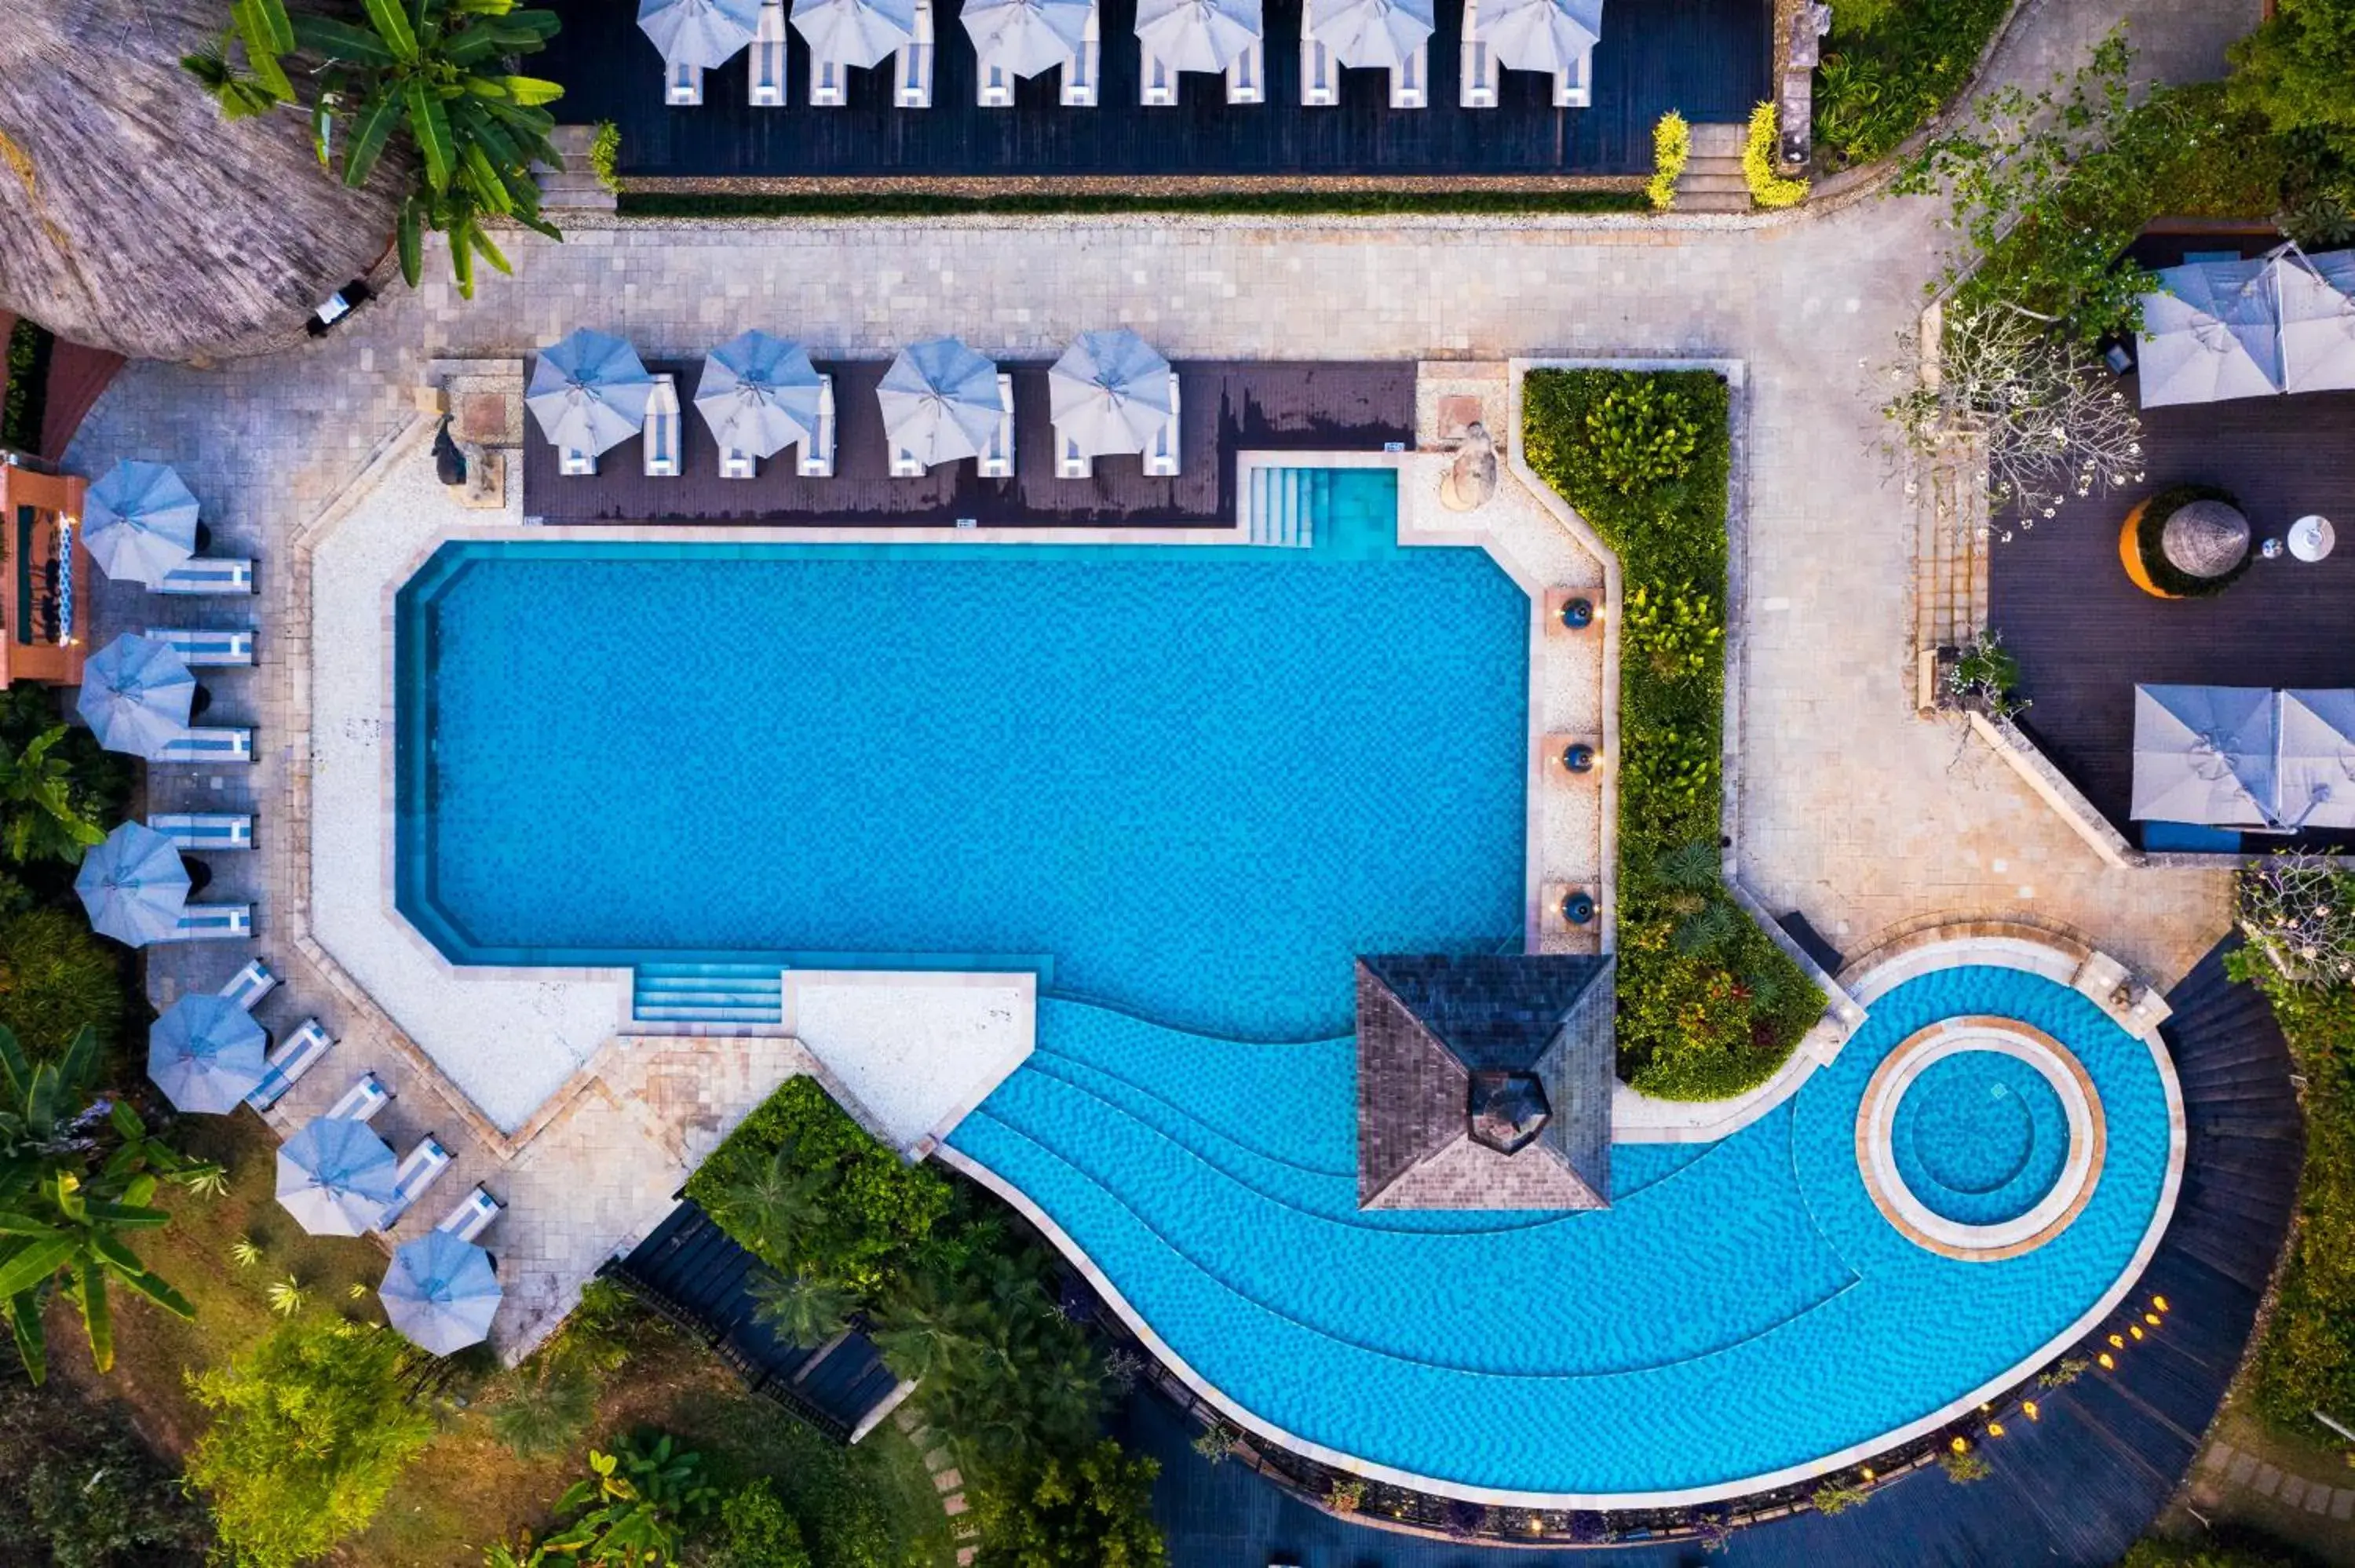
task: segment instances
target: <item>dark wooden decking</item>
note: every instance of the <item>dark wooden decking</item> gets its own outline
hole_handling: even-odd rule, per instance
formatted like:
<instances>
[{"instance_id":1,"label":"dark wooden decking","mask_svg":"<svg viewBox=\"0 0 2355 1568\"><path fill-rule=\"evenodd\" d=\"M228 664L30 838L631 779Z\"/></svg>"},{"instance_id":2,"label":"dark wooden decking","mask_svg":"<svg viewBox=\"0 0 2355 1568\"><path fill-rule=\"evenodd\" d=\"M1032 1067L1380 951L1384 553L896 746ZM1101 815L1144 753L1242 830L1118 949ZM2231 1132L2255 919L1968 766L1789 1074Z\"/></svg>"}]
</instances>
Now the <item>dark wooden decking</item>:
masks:
<instances>
[{"instance_id":1,"label":"dark wooden decking","mask_svg":"<svg viewBox=\"0 0 2355 1568\"><path fill-rule=\"evenodd\" d=\"M2032 704L2021 722L2052 760L2131 841L2138 831L2129 821L2134 684L2140 683L2331 687L2355 686L2355 391L2243 399L2144 412L2147 484L2102 500L2071 503L2057 517L1990 549L1989 617L2020 661L2023 688ZM2258 538L2281 535L2293 520L2310 512L2330 516L2339 529L2339 548L2322 564L2258 560L2245 577L2215 599L2163 601L2139 591L2125 576L2118 552L2118 535L2130 507L2151 493L2185 482L2221 485L2240 498ZM2317 835L2318 844L2346 841L2350 835Z\"/></svg>"},{"instance_id":2,"label":"dark wooden decking","mask_svg":"<svg viewBox=\"0 0 2355 1568\"><path fill-rule=\"evenodd\" d=\"M1593 108L1564 111L1550 107L1550 78L1508 70L1496 110L1458 109L1459 0L1439 0L1426 110L1391 111L1385 75L1344 71L1339 106L1305 109L1299 102L1299 0L1266 0L1265 103L1230 107L1217 77L1185 75L1178 107L1146 109L1138 104L1139 54L1133 28L1136 0L1103 0L1101 100L1094 109L1063 109L1053 73L1021 83L1012 110L976 107L975 54L953 3L939 4L933 105L925 111L892 108L889 69L850 72L849 104L828 110L807 105L808 54L797 32L791 40L788 107L750 107L744 57L707 74L704 105L676 109L664 105L661 56L636 26L633 0L589 0L566 8L564 27L532 69L565 85L559 117L572 123L613 120L622 131L620 167L623 175L719 176L1150 175L1626 174L1650 171L1652 123L1671 108L1696 122L1742 119L1770 92L1769 0L1610 0L1593 61Z\"/></svg>"},{"instance_id":3,"label":"dark wooden decking","mask_svg":"<svg viewBox=\"0 0 2355 1568\"><path fill-rule=\"evenodd\" d=\"M1723 1555L1705 1555L1698 1543L1509 1552L1398 1536L1336 1520L1303 1504L1239 1462L1213 1466L1192 1450L1193 1425L1156 1395L1140 1394L1128 1410L1128 1436L1162 1461L1155 1511L1170 1536L1172 1568L1252 1568L1277 1560L1312 1568L1655 1568L1723 1562L1731 1568L2108 1568L2157 1514L2187 1469L2237 1365L2294 1205L2303 1138L2286 1047L2262 997L2225 980L2222 948L2206 957L2169 997L2176 1013L2165 1029L2184 1090L2190 1140L2184 1185L2163 1243L2126 1305L2079 1349L2091 1357L2158 1295L2169 1300L2163 1326L2119 1353L2115 1372L2091 1372L2065 1389L2040 1392L2041 1420L2007 1420L2007 1436L1981 1444L1993 1473L1978 1484L1955 1486L1933 1467L1876 1490L1868 1505L1830 1518L1812 1510L1737 1531Z\"/></svg>"},{"instance_id":4,"label":"dark wooden decking","mask_svg":"<svg viewBox=\"0 0 2355 1568\"><path fill-rule=\"evenodd\" d=\"M973 460L940 466L919 479L891 479L875 387L888 366L882 362L821 364L835 378L837 420L836 475L828 480L798 478L790 450L749 481L719 479L716 444L691 401L700 360L650 362L650 369L677 376L682 405L682 476L653 479L644 476L642 442L635 439L603 454L596 476L561 477L555 450L533 426L524 446L524 512L547 523L644 522L950 525L965 517L986 525L1231 525L1237 516L1233 454L1241 450L1370 450L1413 436L1415 371L1412 364L1180 363L1181 473L1173 479L1146 478L1138 457L1099 459L1092 480L1055 478L1046 365L1008 364L1017 408L1015 478L983 481Z\"/></svg>"},{"instance_id":5,"label":"dark wooden decking","mask_svg":"<svg viewBox=\"0 0 2355 1568\"><path fill-rule=\"evenodd\" d=\"M760 1265L728 1236L690 1200L680 1206L625 1258L611 1266L611 1273L666 1316L700 1335L757 1392L839 1439L847 1439L898 1384L871 1341L855 1332L829 1351L804 1350L783 1341L752 1316L754 1303L746 1286Z\"/></svg>"}]
</instances>

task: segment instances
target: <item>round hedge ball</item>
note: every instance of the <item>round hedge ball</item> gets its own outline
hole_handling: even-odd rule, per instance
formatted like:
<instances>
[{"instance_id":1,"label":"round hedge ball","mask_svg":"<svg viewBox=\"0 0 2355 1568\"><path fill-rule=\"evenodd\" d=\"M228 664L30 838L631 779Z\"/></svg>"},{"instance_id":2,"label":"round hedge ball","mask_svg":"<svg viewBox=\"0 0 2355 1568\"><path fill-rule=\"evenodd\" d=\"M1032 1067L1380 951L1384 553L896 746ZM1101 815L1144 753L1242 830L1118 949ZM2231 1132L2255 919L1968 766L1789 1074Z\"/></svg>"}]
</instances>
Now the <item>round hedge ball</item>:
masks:
<instances>
[{"instance_id":1,"label":"round hedge ball","mask_svg":"<svg viewBox=\"0 0 2355 1568\"><path fill-rule=\"evenodd\" d=\"M2166 597L2200 597L2219 593L2246 571L2252 561L2252 529L2235 497L2216 486L2181 485L2156 493L2130 514L2122 545L2130 553L2129 570L2144 586Z\"/></svg>"}]
</instances>

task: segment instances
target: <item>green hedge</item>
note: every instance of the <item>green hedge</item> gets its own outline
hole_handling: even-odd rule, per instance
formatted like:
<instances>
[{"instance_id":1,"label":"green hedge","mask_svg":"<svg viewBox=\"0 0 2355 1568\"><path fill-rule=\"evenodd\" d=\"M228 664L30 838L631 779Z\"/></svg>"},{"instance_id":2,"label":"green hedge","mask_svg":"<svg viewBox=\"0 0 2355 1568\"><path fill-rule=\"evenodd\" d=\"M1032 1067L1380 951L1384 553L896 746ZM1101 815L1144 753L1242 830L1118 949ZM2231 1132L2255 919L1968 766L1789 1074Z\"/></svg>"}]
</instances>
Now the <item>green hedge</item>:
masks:
<instances>
[{"instance_id":1,"label":"green hedge","mask_svg":"<svg viewBox=\"0 0 2355 1568\"><path fill-rule=\"evenodd\" d=\"M2256 981L2268 996L2306 1078L2307 1149L2295 1234L2277 1299L2253 1369L2254 1404L2264 1418L2308 1441L2325 1436L2310 1413L2318 1408L2345 1420L2355 1414L2355 986L2300 987L2261 974ZM2355 874L2341 879L2347 896L2355 897Z\"/></svg>"},{"instance_id":2,"label":"green hedge","mask_svg":"<svg viewBox=\"0 0 2355 1568\"><path fill-rule=\"evenodd\" d=\"M2298 1550L2286 1546L2228 1522L2192 1542L2181 1542L2154 1533L2133 1545L2117 1568L2318 1568L2318 1560Z\"/></svg>"},{"instance_id":3,"label":"green hedge","mask_svg":"<svg viewBox=\"0 0 2355 1568\"><path fill-rule=\"evenodd\" d=\"M1153 213L1262 215L1330 215L1582 213L1649 211L1649 202L1641 189L1551 192L1471 191L1240 192L1200 195L1138 195L1032 194L969 197L914 193L857 193L809 195L623 193L618 209L624 216L716 217L826 217Z\"/></svg>"},{"instance_id":4,"label":"green hedge","mask_svg":"<svg viewBox=\"0 0 2355 1568\"><path fill-rule=\"evenodd\" d=\"M30 320L18 319L5 342L5 398L0 401L0 446L37 452L45 409L47 369L53 344L51 334Z\"/></svg>"},{"instance_id":5,"label":"green hedge","mask_svg":"<svg viewBox=\"0 0 2355 1568\"><path fill-rule=\"evenodd\" d=\"M1524 443L1529 461L1618 554L1625 582L1621 653L1617 930L1620 1074L1642 1092L1690 1100L1730 1097L1769 1077L1822 1012L1825 999L1811 980L1732 901L1719 876L1724 678L1722 637L1728 596L1729 388L1712 373L1582 370L1534 371L1524 385Z\"/></svg>"},{"instance_id":6,"label":"green hedge","mask_svg":"<svg viewBox=\"0 0 2355 1568\"><path fill-rule=\"evenodd\" d=\"M1815 85L1813 105L1814 141L1819 167L1828 172L1887 156L1966 86L1978 59L2009 10L2011 0L1900 0L1895 4L1858 4L1837 5Z\"/></svg>"},{"instance_id":7,"label":"green hedge","mask_svg":"<svg viewBox=\"0 0 2355 1568\"><path fill-rule=\"evenodd\" d=\"M897 1279L912 1251L923 1243L952 1205L949 1183L928 1167L909 1165L855 1123L810 1076L791 1079L740 1125L691 1176L686 1192L738 1241L783 1273L807 1272L844 1282L868 1296ZM790 1171L821 1184L824 1200L811 1222L784 1241L730 1222L733 1193L768 1171L782 1150Z\"/></svg>"}]
</instances>

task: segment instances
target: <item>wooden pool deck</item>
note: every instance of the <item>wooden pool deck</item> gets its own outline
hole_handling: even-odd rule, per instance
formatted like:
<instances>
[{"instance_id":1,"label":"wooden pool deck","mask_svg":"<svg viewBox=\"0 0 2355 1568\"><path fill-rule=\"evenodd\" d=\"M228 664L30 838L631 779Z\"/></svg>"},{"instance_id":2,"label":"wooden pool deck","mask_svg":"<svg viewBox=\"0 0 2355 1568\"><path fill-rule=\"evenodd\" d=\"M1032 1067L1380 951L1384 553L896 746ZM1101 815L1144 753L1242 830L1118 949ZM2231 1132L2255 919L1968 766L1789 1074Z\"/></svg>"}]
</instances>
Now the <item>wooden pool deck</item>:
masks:
<instances>
[{"instance_id":1,"label":"wooden pool deck","mask_svg":"<svg viewBox=\"0 0 2355 1568\"><path fill-rule=\"evenodd\" d=\"M1046 363L1002 363L1014 383L1017 462L1012 480L984 480L973 460L938 466L919 479L890 478L876 387L889 366L885 361L819 362L834 376L837 420L835 476L799 478L790 448L748 481L719 478L717 443L691 403L701 361L649 360L649 370L677 376L682 402L681 476L652 479L643 473L643 443L636 438L602 454L595 476L559 476L557 452L534 425L524 441L524 514L549 524L673 523L692 524L953 526L964 518L982 526L1231 526L1236 518L1235 453L1244 450L1372 450L1413 439L1416 368L1412 363L1179 362L1181 464L1175 478L1147 478L1137 456L1099 459L1090 480L1060 480L1055 471Z\"/></svg>"},{"instance_id":2,"label":"wooden pool deck","mask_svg":"<svg viewBox=\"0 0 2355 1568\"><path fill-rule=\"evenodd\" d=\"M1342 71L1339 105L1310 108L1300 104L1300 0L1266 0L1264 103L1230 106L1215 76L1185 75L1177 107L1141 108L1135 0L1103 0L1101 90L1094 108L1062 108L1054 73L1019 83L1012 109L976 106L975 51L953 5L939 6L932 107L910 111L891 106L890 70L851 71L848 104L822 110L808 105L808 51L796 32L790 42L787 106L751 107L744 56L706 74L704 104L675 109L664 104L662 61L626 0L591 0L567 9L564 26L532 69L565 85L559 113L567 122L615 122L621 132L620 172L625 176L759 177L1146 175L1623 175L1650 172L1652 124L1670 108L1695 122L1744 120L1754 103L1771 96L1769 0L1612 0L1594 56L1592 108L1553 109L1550 77L1508 70L1495 110L1457 107L1461 6L1443 0L1430 49L1429 107L1392 111L1383 73Z\"/></svg>"}]
</instances>

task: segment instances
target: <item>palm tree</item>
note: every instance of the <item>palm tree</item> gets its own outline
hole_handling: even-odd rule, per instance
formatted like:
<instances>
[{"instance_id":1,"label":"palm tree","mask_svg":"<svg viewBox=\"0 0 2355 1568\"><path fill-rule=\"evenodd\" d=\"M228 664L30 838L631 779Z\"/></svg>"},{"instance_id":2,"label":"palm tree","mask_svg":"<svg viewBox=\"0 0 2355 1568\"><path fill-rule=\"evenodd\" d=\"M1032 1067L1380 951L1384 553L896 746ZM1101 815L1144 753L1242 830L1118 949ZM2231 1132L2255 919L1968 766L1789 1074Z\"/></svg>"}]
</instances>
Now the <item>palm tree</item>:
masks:
<instances>
[{"instance_id":1,"label":"palm tree","mask_svg":"<svg viewBox=\"0 0 2355 1568\"><path fill-rule=\"evenodd\" d=\"M919 1382L951 1381L979 1360L990 1329L987 1309L977 1303L948 1294L929 1277L898 1292L879 1312L871 1335L888 1367L900 1379Z\"/></svg>"},{"instance_id":2,"label":"palm tree","mask_svg":"<svg viewBox=\"0 0 2355 1568\"><path fill-rule=\"evenodd\" d=\"M80 793L69 759L53 753L70 731L60 724L37 734L18 752L0 746L0 842L12 860L22 863L45 857L77 863L88 847L101 842L106 835Z\"/></svg>"},{"instance_id":3,"label":"palm tree","mask_svg":"<svg viewBox=\"0 0 2355 1568\"><path fill-rule=\"evenodd\" d=\"M863 1304L857 1291L842 1282L801 1270L789 1276L765 1271L749 1287L756 1302L755 1316L797 1349L813 1350L838 1336Z\"/></svg>"},{"instance_id":4,"label":"palm tree","mask_svg":"<svg viewBox=\"0 0 2355 1568\"><path fill-rule=\"evenodd\" d=\"M210 1167L186 1160L159 1140L128 1105L91 1094L98 1054L95 1032L80 1029L58 1063L30 1064L12 1033L0 1026L0 1300L5 1300L20 1356L34 1383L46 1377L46 1340L41 1307L44 1293L54 1283L78 1308L99 1371L111 1370L113 1345L110 1284L119 1284L179 1317L193 1318L194 1308L178 1292L144 1266L123 1237L125 1232L164 1226L170 1214L150 1205L163 1175L186 1179Z\"/></svg>"},{"instance_id":5,"label":"palm tree","mask_svg":"<svg viewBox=\"0 0 2355 1568\"><path fill-rule=\"evenodd\" d=\"M534 1357L525 1367L517 1370L488 1417L494 1433L511 1451L526 1458L569 1451L586 1429L594 1413L596 1381L575 1356L563 1353L560 1343Z\"/></svg>"},{"instance_id":6,"label":"palm tree","mask_svg":"<svg viewBox=\"0 0 2355 1568\"><path fill-rule=\"evenodd\" d=\"M794 1161L796 1144L789 1139L774 1151L769 1162L730 1185L712 1202L712 1216L730 1234L743 1240L755 1254L776 1268L791 1267L805 1239L826 1222L829 1210L828 1174L798 1169Z\"/></svg>"}]
</instances>

